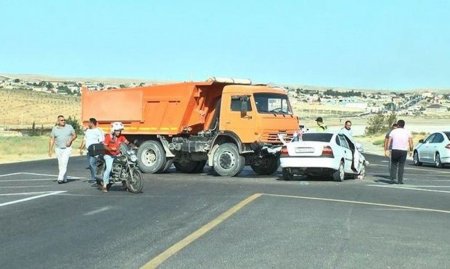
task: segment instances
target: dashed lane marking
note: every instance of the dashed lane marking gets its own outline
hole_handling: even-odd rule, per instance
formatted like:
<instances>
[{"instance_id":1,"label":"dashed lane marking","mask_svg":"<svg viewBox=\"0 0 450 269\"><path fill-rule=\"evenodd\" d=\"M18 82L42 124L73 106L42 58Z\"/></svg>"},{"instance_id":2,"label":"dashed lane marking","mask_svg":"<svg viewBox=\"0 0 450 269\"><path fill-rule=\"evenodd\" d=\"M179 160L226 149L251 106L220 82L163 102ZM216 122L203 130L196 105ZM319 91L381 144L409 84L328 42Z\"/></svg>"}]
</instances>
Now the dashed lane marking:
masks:
<instances>
[{"instance_id":1,"label":"dashed lane marking","mask_svg":"<svg viewBox=\"0 0 450 269\"><path fill-rule=\"evenodd\" d=\"M1 207L9 205L15 204L32 200L49 196L60 194L65 192L67 191L54 191L52 192L48 192L40 195L29 197L22 199L12 201L3 203L0 204L0 208ZM22 195L28 195L24 193L23 193Z\"/></svg>"},{"instance_id":2,"label":"dashed lane marking","mask_svg":"<svg viewBox=\"0 0 450 269\"><path fill-rule=\"evenodd\" d=\"M106 211L110 209L110 207L106 206L108 207L103 207L96 210L91 211L84 214L82 215L87 216L88 216L100 213Z\"/></svg>"}]
</instances>

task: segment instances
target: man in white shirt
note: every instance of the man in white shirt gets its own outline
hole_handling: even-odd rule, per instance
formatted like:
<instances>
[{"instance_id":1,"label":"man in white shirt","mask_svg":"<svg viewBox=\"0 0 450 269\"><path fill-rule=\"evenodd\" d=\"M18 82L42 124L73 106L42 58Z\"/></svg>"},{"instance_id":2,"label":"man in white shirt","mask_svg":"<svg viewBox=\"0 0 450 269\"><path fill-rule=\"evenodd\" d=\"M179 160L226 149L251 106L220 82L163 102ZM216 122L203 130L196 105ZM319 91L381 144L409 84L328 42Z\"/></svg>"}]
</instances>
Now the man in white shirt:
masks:
<instances>
[{"instance_id":1,"label":"man in white shirt","mask_svg":"<svg viewBox=\"0 0 450 269\"><path fill-rule=\"evenodd\" d=\"M85 134L84 138L80 147L80 151L94 144L102 143L104 140L105 136L103 132L100 128L97 127L97 122L95 118L90 118L89 121L88 128L85 132ZM87 154L87 159L89 167L91 173L91 177L89 181L87 182L95 182L96 168L96 157L89 154Z\"/></svg>"},{"instance_id":2,"label":"man in white shirt","mask_svg":"<svg viewBox=\"0 0 450 269\"><path fill-rule=\"evenodd\" d=\"M351 131L352 124L350 120L346 120L343 128L341 128L340 133L344 134L345 135L349 138L351 139L353 138L352 133L352 129Z\"/></svg>"},{"instance_id":3,"label":"man in white shirt","mask_svg":"<svg viewBox=\"0 0 450 269\"><path fill-rule=\"evenodd\" d=\"M389 145L391 148L391 164L390 175L392 183L395 183L395 179L397 178L398 184L403 184L403 179L404 167L409 148L410 155L412 154L413 146L412 136L410 132L404 128L405 124L405 120L399 120L397 123L398 127L390 132L388 142L385 146L385 156L388 156Z\"/></svg>"}]
</instances>

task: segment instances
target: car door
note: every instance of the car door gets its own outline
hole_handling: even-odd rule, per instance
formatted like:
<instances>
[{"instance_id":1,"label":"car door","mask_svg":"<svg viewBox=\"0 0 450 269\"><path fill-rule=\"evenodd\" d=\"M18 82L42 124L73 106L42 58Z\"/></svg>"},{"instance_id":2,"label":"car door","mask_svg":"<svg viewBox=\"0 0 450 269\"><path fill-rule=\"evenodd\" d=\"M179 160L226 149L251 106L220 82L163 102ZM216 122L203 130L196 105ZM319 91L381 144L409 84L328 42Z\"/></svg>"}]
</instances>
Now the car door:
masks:
<instances>
[{"instance_id":1,"label":"car door","mask_svg":"<svg viewBox=\"0 0 450 269\"><path fill-rule=\"evenodd\" d=\"M436 133L433 139L430 143L429 148L430 160L431 158L434 162L435 160L436 152L439 152L439 150L442 146L442 144L444 140L444 136L440 133Z\"/></svg>"},{"instance_id":2,"label":"car door","mask_svg":"<svg viewBox=\"0 0 450 269\"><path fill-rule=\"evenodd\" d=\"M419 148L418 149L419 156L421 161L426 162L432 162L433 160L430 154L431 141L434 139L435 135L433 132L424 142L423 145Z\"/></svg>"},{"instance_id":3,"label":"car door","mask_svg":"<svg viewBox=\"0 0 450 269\"><path fill-rule=\"evenodd\" d=\"M339 134L337 136L339 140L339 147L341 147L344 157L344 169L346 173L351 173L353 172L351 168L352 166L352 161L353 159L352 152L346 140L344 136L345 135Z\"/></svg>"}]
</instances>

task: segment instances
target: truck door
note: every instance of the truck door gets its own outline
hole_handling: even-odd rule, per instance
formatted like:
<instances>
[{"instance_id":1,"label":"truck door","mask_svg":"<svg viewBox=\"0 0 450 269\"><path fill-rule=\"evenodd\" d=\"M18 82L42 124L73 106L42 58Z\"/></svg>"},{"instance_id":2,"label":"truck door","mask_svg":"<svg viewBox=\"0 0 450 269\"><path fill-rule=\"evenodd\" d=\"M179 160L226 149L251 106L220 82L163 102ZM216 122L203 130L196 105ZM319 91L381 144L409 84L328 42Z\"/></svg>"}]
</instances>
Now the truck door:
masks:
<instances>
[{"instance_id":1,"label":"truck door","mask_svg":"<svg viewBox=\"0 0 450 269\"><path fill-rule=\"evenodd\" d=\"M251 104L249 95L232 95L227 97L223 96L222 100L220 126L220 131L229 131L234 133L239 136L242 142L245 143L254 142L255 138L256 122L253 118L253 114L254 112Z\"/></svg>"}]
</instances>

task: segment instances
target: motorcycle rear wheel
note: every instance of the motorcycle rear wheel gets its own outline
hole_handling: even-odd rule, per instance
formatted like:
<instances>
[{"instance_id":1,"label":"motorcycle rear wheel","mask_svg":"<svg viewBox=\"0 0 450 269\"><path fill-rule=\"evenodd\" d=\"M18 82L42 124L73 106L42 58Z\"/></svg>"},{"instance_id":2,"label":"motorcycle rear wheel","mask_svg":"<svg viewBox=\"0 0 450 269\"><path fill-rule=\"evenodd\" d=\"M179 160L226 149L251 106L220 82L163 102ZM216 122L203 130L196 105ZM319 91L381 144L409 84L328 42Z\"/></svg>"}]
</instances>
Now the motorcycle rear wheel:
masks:
<instances>
[{"instance_id":1,"label":"motorcycle rear wheel","mask_svg":"<svg viewBox=\"0 0 450 269\"><path fill-rule=\"evenodd\" d=\"M138 193L142 192L143 186L143 182L142 175L140 171L136 169L132 169L130 172L130 173L126 182L127 187L130 192L134 193Z\"/></svg>"}]
</instances>

